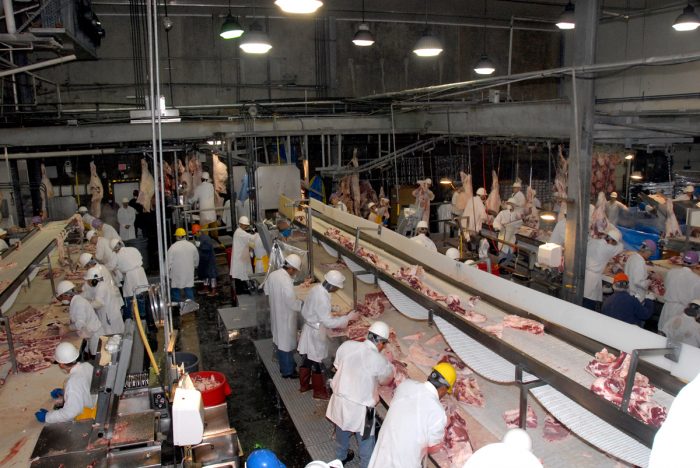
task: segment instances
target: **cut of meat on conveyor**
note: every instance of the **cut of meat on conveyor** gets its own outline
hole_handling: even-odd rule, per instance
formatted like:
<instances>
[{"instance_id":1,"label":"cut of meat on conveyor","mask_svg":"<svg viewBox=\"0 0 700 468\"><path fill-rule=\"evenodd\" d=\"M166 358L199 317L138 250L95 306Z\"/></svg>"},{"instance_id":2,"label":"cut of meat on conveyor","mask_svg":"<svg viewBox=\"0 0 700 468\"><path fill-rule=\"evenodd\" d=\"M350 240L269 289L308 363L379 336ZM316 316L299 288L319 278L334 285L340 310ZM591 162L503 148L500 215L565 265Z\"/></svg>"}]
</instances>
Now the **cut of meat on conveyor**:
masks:
<instances>
[{"instance_id":1,"label":"cut of meat on conveyor","mask_svg":"<svg viewBox=\"0 0 700 468\"><path fill-rule=\"evenodd\" d=\"M517 407L516 409L506 411L503 415L503 418L508 429L519 428L520 411ZM538 424L537 416L530 405L527 406L526 425L529 428L537 428Z\"/></svg>"}]
</instances>

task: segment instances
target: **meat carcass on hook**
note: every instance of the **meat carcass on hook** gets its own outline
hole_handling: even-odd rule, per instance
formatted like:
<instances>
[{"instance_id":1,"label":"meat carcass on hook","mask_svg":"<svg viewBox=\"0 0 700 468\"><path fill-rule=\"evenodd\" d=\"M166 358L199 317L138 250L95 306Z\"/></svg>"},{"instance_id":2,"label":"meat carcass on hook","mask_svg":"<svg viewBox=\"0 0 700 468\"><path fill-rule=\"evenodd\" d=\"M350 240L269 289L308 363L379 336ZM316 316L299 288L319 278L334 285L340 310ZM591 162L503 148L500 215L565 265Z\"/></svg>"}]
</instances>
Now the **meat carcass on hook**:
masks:
<instances>
[{"instance_id":1,"label":"meat carcass on hook","mask_svg":"<svg viewBox=\"0 0 700 468\"><path fill-rule=\"evenodd\" d=\"M139 193L137 201L143 208L145 212L151 212L151 201L155 193L155 181L149 170L146 159L141 159L141 179L139 189Z\"/></svg>"},{"instance_id":2,"label":"meat carcass on hook","mask_svg":"<svg viewBox=\"0 0 700 468\"><path fill-rule=\"evenodd\" d=\"M675 215L672 201L669 196L666 201L666 206L667 216L665 225L664 238L680 237L682 234L679 224Z\"/></svg>"},{"instance_id":3,"label":"meat carcass on hook","mask_svg":"<svg viewBox=\"0 0 700 468\"><path fill-rule=\"evenodd\" d=\"M606 214L606 208L607 200L604 192L599 192L596 204L591 218L589 221L591 235L595 236L607 233L608 228L610 224Z\"/></svg>"},{"instance_id":4,"label":"meat carcass on hook","mask_svg":"<svg viewBox=\"0 0 700 468\"><path fill-rule=\"evenodd\" d=\"M498 176L497 172L494 169L492 172L492 185L491 190L485 203L487 212L491 218L497 215L501 208L500 190Z\"/></svg>"},{"instance_id":5,"label":"meat carcass on hook","mask_svg":"<svg viewBox=\"0 0 700 468\"><path fill-rule=\"evenodd\" d=\"M357 170L359 166L359 162L357 156L358 149L354 147L353 152L353 156L350 165L354 170L350 177L350 188L353 201L353 207L351 212L358 216L360 215L361 201L361 194L359 177L359 173ZM351 209L348 205L348 210L351 210Z\"/></svg>"},{"instance_id":6,"label":"meat carcass on hook","mask_svg":"<svg viewBox=\"0 0 700 468\"><path fill-rule=\"evenodd\" d=\"M103 197L103 186L99 177L97 174L96 166L94 162L90 162L90 171L91 175L89 184L89 188L91 195L90 214L99 219L101 215L101 201Z\"/></svg>"}]
</instances>

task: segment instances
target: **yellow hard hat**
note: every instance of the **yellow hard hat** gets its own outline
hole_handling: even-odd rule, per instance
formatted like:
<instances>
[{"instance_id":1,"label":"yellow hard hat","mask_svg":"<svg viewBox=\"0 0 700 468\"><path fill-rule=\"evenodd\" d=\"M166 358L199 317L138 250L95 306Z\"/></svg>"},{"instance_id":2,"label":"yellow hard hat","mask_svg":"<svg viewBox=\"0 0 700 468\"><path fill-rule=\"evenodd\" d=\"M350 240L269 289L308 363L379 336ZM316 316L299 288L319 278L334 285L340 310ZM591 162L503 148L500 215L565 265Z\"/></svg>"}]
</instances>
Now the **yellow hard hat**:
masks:
<instances>
[{"instance_id":1,"label":"yellow hard hat","mask_svg":"<svg viewBox=\"0 0 700 468\"><path fill-rule=\"evenodd\" d=\"M186 231L182 228L177 228L174 235L176 236L174 237L185 237L186 235Z\"/></svg>"},{"instance_id":2,"label":"yellow hard hat","mask_svg":"<svg viewBox=\"0 0 700 468\"><path fill-rule=\"evenodd\" d=\"M433 370L440 374L445 380L449 384L448 392L451 393L454 385L456 381L457 374L455 368L449 363L445 362L441 362L433 367Z\"/></svg>"}]
</instances>

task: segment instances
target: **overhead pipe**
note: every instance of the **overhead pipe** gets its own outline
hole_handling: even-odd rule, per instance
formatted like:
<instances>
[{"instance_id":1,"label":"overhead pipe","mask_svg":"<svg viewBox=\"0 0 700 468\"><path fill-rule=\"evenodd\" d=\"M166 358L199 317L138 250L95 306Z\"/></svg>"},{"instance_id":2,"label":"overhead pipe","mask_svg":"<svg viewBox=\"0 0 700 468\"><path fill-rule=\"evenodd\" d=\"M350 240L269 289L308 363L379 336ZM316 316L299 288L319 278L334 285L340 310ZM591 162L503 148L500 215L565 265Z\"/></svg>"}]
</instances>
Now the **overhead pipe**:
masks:
<instances>
[{"instance_id":1,"label":"overhead pipe","mask_svg":"<svg viewBox=\"0 0 700 468\"><path fill-rule=\"evenodd\" d=\"M37 69L45 68L68 62L76 60L76 55L72 54L72 55L56 58L12 69L0 71L0 77L11 76L20 73L26 72ZM3 0L4 2L8 0Z\"/></svg>"},{"instance_id":2,"label":"overhead pipe","mask_svg":"<svg viewBox=\"0 0 700 468\"><path fill-rule=\"evenodd\" d=\"M6 153L6 159L27 159L48 158L59 157L78 156L101 155L109 155L117 153L115 148L105 148L103 149L70 150L60 151L49 151L25 153Z\"/></svg>"},{"instance_id":3,"label":"overhead pipe","mask_svg":"<svg viewBox=\"0 0 700 468\"><path fill-rule=\"evenodd\" d=\"M3 7L5 14L6 29L8 34L16 34L16 28L15 17L12 0L2 0Z\"/></svg>"}]
</instances>

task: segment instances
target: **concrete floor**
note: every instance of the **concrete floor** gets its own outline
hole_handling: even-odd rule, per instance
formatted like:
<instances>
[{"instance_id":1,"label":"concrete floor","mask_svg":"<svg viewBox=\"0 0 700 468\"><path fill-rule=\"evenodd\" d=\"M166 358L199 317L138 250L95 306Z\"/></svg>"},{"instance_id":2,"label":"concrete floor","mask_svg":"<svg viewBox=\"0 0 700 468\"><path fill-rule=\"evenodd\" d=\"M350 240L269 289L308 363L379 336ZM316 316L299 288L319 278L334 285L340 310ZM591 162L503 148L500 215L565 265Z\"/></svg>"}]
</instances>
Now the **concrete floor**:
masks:
<instances>
[{"instance_id":1,"label":"concrete floor","mask_svg":"<svg viewBox=\"0 0 700 468\"><path fill-rule=\"evenodd\" d=\"M279 397L273 382L256 353L253 340L271 337L268 310L262 306L257 316L258 326L254 329L246 330L239 339L226 346L219 336L217 320L217 308L230 306L230 290L227 272L221 272L219 279L224 284L220 285L218 298L198 297L201 310L183 318L179 343L180 350L194 353L200 356L200 370L215 370L225 374L233 393L228 399L229 418L231 426L237 430L245 456L258 446L272 449L289 468L305 466L310 460L308 453L301 439Z\"/></svg>"}]
</instances>

